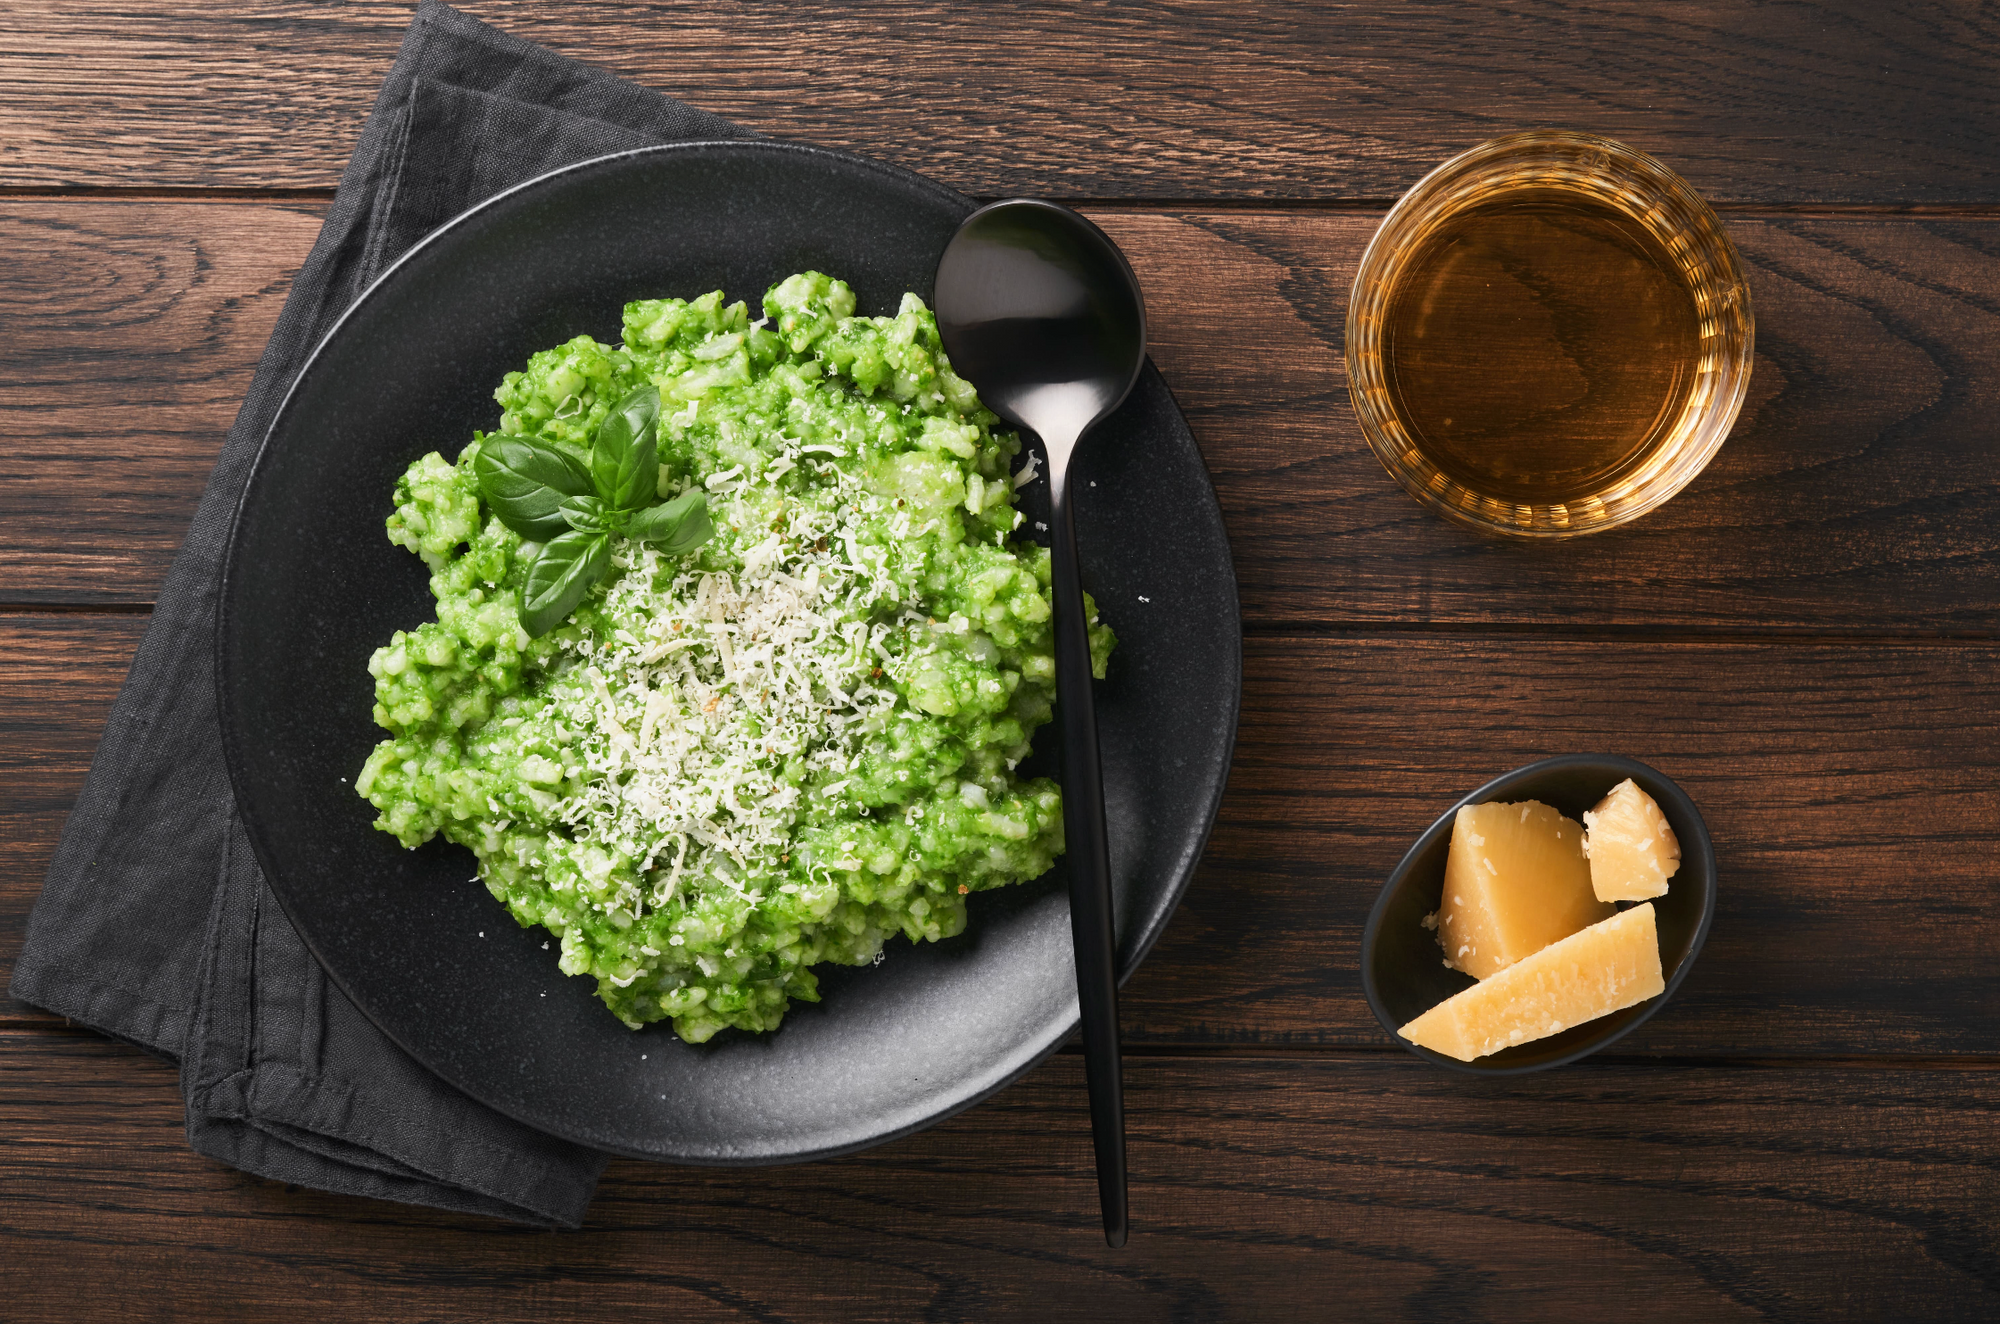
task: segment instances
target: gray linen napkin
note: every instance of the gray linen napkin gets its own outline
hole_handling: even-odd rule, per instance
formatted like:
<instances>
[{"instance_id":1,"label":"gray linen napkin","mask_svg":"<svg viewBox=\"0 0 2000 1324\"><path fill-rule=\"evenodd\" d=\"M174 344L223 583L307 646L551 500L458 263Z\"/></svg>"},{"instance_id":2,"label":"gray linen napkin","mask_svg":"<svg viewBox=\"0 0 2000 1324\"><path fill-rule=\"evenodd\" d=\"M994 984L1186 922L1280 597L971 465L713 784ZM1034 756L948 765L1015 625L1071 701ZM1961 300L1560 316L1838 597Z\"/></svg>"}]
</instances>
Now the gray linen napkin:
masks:
<instances>
[{"instance_id":1,"label":"gray linen napkin","mask_svg":"<svg viewBox=\"0 0 2000 1324\"><path fill-rule=\"evenodd\" d=\"M567 163L659 142L748 137L728 122L499 32L433 0L424 0L379 95L320 234L296 281L168 578L44 883L10 987L13 995L179 1062L191 1146L245 1171L291 1183L548 1225L579 1225L606 1158L508 1120L440 1081L389 1042L325 977L271 896L243 834L223 763L213 689L213 618L224 541L252 459L297 370L330 324L388 264L438 225L494 193Z\"/></svg>"}]
</instances>

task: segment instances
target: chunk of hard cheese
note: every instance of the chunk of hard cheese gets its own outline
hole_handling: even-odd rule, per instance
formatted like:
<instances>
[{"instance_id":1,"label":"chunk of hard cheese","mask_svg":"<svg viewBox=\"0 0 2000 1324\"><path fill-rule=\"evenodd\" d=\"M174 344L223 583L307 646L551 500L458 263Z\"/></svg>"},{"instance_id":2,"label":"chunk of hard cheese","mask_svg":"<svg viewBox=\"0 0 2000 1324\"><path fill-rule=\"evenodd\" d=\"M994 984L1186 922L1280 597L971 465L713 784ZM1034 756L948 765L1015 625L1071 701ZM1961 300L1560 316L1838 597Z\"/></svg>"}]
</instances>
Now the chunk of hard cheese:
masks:
<instances>
[{"instance_id":1,"label":"chunk of hard cheese","mask_svg":"<svg viewBox=\"0 0 2000 1324\"><path fill-rule=\"evenodd\" d=\"M1492 803L1459 809L1455 818L1438 921L1439 938L1447 964L1482 980L1612 913L1612 908L1593 896L1588 862L1582 852L1582 827L1547 805L1531 801L1511 804Z\"/></svg>"},{"instance_id":2,"label":"chunk of hard cheese","mask_svg":"<svg viewBox=\"0 0 2000 1324\"><path fill-rule=\"evenodd\" d=\"M1664 895L1682 859L1678 841L1659 806L1629 778L1616 786L1592 809L1583 816L1587 830L1583 843L1595 896L1602 901L1641 900Z\"/></svg>"},{"instance_id":3,"label":"chunk of hard cheese","mask_svg":"<svg viewBox=\"0 0 2000 1324\"><path fill-rule=\"evenodd\" d=\"M1650 902L1627 910L1566 937L1443 1002L1401 1028L1402 1038L1464 1062L1513 1046L1537 1040L1654 997L1664 990L1654 911Z\"/></svg>"}]
</instances>

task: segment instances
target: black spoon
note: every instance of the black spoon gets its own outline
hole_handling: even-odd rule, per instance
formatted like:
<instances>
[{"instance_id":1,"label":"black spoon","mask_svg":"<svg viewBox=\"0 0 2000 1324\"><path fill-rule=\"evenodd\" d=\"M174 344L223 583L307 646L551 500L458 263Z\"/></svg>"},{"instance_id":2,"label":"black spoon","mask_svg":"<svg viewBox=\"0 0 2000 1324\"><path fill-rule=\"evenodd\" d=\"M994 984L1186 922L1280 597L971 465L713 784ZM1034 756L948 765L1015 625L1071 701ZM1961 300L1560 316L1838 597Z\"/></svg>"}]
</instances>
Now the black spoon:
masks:
<instances>
[{"instance_id":1,"label":"black spoon","mask_svg":"<svg viewBox=\"0 0 2000 1324\"><path fill-rule=\"evenodd\" d=\"M1077 567L1068 470L1073 451L1088 429L1118 406L1132 389L1144 359L1146 336L1143 301L1136 277L1121 252L1094 224L1053 203L1023 199L994 203L969 215L946 248L935 276L935 315L953 369L973 383L991 410L1040 437L1046 454L1051 500L1055 659L1063 748L1063 795L1076 967L1098 1181L1106 1240L1112 1248L1125 1244L1129 1223L1112 900L1085 608Z\"/></svg>"}]
</instances>

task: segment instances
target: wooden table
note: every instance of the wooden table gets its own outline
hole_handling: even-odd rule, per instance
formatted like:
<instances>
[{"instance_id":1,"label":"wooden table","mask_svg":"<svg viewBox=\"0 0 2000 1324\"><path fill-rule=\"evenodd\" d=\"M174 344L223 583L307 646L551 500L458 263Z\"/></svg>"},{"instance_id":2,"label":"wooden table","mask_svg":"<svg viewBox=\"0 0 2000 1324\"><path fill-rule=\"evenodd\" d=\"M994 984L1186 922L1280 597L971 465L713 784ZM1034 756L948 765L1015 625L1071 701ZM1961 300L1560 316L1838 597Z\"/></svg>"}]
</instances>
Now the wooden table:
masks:
<instances>
[{"instance_id":1,"label":"wooden table","mask_svg":"<svg viewBox=\"0 0 2000 1324\"><path fill-rule=\"evenodd\" d=\"M1136 1231L1123 1253L1098 1239L1079 1059L1061 1054L989 1103L921 1135L833 1163L738 1172L613 1163L584 1232L555 1235L272 1185L191 1154L170 1067L26 1006L0 1001L0 1318L606 1319L1948 1319L2000 1318L2000 960L1994 956L2000 855L2000 17L1991 6L1836 3L1146 4L594 4L485 0L473 13L773 135L877 154L979 195L1045 194L1082 205L1126 247L1150 294L1154 356L1194 423L1230 525L1245 614L1245 708L1232 783L1199 877L1124 1001ZM161 578L409 13L403 5L277 1L237 17L171 0L18 0L0 15L0 967L7 965ZM1485 544L1430 517L1388 480L1360 440L1343 382L1341 324L1355 261L1386 205L1433 162L1498 132L1543 124L1602 132L1659 155L1716 203L1748 264L1759 329L1752 393L1731 442L1683 496L1626 530L1552 549ZM1440 808L1497 770L1574 749L1627 752L1679 778L1708 813L1721 866L1721 905L1706 951L1677 1000L1610 1055L1536 1077L1486 1083L1428 1069L1384 1038L1357 987L1358 934L1382 876Z\"/></svg>"}]
</instances>

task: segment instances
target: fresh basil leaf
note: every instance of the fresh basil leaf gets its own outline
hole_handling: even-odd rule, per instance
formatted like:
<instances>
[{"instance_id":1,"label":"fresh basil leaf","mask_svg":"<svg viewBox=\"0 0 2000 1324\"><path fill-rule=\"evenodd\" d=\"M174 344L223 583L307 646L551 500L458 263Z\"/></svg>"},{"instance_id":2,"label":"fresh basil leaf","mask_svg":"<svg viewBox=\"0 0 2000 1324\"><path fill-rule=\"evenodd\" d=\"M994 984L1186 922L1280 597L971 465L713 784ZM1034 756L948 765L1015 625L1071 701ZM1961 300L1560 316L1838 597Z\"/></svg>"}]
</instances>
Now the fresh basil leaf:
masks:
<instances>
[{"instance_id":1,"label":"fresh basil leaf","mask_svg":"<svg viewBox=\"0 0 2000 1324\"><path fill-rule=\"evenodd\" d=\"M644 509L631 516L624 531L628 537L660 546L663 551L675 555L685 554L709 539L714 532L704 493L698 490L691 490L667 502Z\"/></svg>"},{"instance_id":2,"label":"fresh basil leaf","mask_svg":"<svg viewBox=\"0 0 2000 1324\"><path fill-rule=\"evenodd\" d=\"M558 449L523 438L493 434L483 440L473 466L482 498L502 523L530 541L546 541L566 531L569 527L558 510L564 498L592 492L592 477L580 462Z\"/></svg>"},{"instance_id":3,"label":"fresh basil leaf","mask_svg":"<svg viewBox=\"0 0 2000 1324\"><path fill-rule=\"evenodd\" d=\"M616 406L599 427L592 447L591 472L597 496L612 510L634 510L656 500L658 479L657 426L661 403L657 388L647 384L631 392Z\"/></svg>"},{"instance_id":4,"label":"fresh basil leaf","mask_svg":"<svg viewBox=\"0 0 2000 1324\"><path fill-rule=\"evenodd\" d=\"M570 529L591 534L612 531L615 524L622 524L622 519L607 511L603 502L594 496L567 497L559 506L560 513Z\"/></svg>"},{"instance_id":5,"label":"fresh basil leaf","mask_svg":"<svg viewBox=\"0 0 2000 1324\"><path fill-rule=\"evenodd\" d=\"M543 636L569 616L591 587L608 572L610 561L607 535L569 531L550 541L530 566L522 590L521 623L531 637Z\"/></svg>"}]
</instances>

